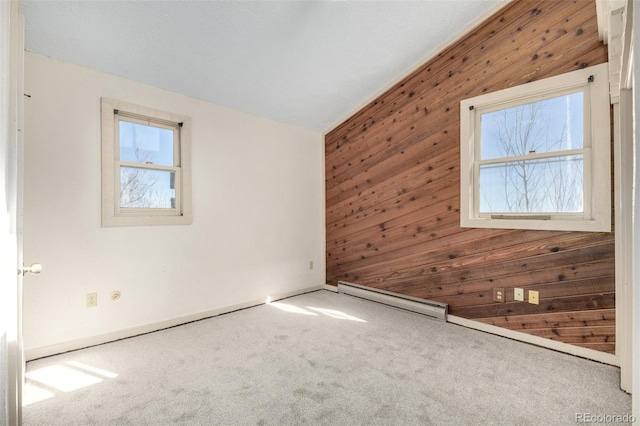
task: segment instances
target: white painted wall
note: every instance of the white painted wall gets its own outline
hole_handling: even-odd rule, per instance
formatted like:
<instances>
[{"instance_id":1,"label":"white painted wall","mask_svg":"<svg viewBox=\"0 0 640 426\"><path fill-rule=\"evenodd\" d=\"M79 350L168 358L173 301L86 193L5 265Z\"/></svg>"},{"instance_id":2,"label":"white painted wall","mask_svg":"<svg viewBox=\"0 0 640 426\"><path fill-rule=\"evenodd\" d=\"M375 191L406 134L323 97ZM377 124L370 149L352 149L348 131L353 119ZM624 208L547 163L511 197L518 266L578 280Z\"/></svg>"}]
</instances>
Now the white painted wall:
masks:
<instances>
[{"instance_id":1,"label":"white painted wall","mask_svg":"<svg viewBox=\"0 0 640 426\"><path fill-rule=\"evenodd\" d=\"M324 147L321 133L291 126L27 52L25 60L25 92L30 96L25 103L24 262L42 262L44 273L27 283L24 294L24 337L26 350L87 338L237 304L276 293L288 292L324 284ZM192 117L193 225L183 226L100 228L100 97L104 96ZM85 308L85 298L88 292L98 292L98 308ZM112 303L108 296L113 289L123 292L120 300ZM314 270L309 270L309 260L314 260Z\"/></svg>"}]
</instances>

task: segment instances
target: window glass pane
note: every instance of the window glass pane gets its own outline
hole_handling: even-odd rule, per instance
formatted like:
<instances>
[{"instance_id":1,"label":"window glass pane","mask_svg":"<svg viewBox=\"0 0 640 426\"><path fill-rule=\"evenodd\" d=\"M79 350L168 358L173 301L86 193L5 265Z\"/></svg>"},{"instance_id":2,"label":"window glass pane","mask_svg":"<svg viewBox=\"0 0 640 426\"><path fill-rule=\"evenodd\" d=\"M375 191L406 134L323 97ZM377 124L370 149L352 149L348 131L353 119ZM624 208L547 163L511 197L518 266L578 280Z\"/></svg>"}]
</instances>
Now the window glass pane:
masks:
<instances>
[{"instance_id":1,"label":"window glass pane","mask_svg":"<svg viewBox=\"0 0 640 426\"><path fill-rule=\"evenodd\" d=\"M583 211L583 155L566 156L484 165L480 165L480 213L577 213Z\"/></svg>"},{"instance_id":2,"label":"window glass pane","mask_svg":"<svg viewBox=\"0 0 640 426\"><path fill-rule=\"evenodd\" d=\"M543 153L583 148L583 93L580 92L481 114L481 160L527 155L532 152Z\"/></svg>"},{"instance_id":3,"label":"window glass pane","mask_svg":"<svg viewBox=\"0 0 640 426\"><path fill-rule=\"evenodd\" d=\"M175 173L171 171L154 170L148 169L129 167L121 167L120 172L120 208L142 208L165 209L175 208Z\"/></svg>"},{"instance_id":4,"label":"window glass pane","mask_svg":"<svg viewBox=\"0 0 640 426\"><path fill-rule=\"evenodd\" d=\"M174 135L172 130L119 120L120 152L120 160L123 161L147 164L147 163L159 165L174 166Z\"/></svg>"}]
</instances>

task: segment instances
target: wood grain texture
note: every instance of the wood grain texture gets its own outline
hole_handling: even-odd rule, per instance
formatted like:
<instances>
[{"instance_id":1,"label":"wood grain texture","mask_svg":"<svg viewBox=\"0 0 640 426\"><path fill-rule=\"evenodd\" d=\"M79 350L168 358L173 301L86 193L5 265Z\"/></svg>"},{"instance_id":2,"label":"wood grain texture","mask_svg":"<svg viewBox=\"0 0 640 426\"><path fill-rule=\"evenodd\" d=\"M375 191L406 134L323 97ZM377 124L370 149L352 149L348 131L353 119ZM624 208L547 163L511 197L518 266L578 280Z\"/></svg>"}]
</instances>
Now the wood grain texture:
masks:
<instances>
[{"instance_id":1,"label":"wood grain texture","mask_svg":"<svg viewBox=\"0 0 640 426\"><path fill-rule=\"evenodd\" d=\"M450 304L450 314L555 340L611 353L615 352L614 233L590 233L460 228L460 145L459 103L463 99L545 78L608 61L606 48L598 41L595 3L591 1L522 0L513 2L398 83L325 136L327 259L327 283L335 285L342 280ZM540 291L540 305L513 301L513 287ZM492 294L494 287L505 287L507 303L493 303Z\"/></svg>"}]
</instances>

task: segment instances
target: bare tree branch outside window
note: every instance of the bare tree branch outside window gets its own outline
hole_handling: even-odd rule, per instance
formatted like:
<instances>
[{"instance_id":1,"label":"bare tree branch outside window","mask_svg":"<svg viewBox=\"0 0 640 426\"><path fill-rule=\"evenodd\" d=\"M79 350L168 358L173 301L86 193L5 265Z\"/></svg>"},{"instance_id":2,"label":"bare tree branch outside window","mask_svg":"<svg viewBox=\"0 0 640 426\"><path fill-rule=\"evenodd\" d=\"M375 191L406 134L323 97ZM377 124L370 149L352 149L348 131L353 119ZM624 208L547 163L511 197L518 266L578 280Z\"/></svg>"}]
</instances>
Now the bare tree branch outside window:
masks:
<instances>
[{"instance_id":1,"label":"bare tree branch outside window","mask_svg":"<svg viewBox=\"0 0 640 426\"><path fill-rule=\"evenodd\" d=\"M504 161L495 161L480 166L480 181L481 211L490 212L525 213L552 212L580 212L583 207L583 154L569 151L582 148L582 109L575 106L578 102L568 97L578 95L581 99L581 93L520 105L488 113L482 114L482 159L504 159ZM563 153L556 156L536 156L553 152Z\"/></svg>"},{"instance_id":2,"label":"bare tree branch outside window","mask_svg":"<svg viewBox=\"0 0 640 426\"><path fill-rule=\"evenodd\" d=\"M120 206L124 208L154 208L161 209L175 208L175 189L174 181L175 175L173 171L161 170L127 165L120 167ZM162 152L161 132L166 132L164 139L168 139L171 131L138 124L121 121L120 129L121 135L121 156L129 163L134 163L142 165L163 163L172 165L173 159L161 158Z\"/></svg>"}]
</instances>

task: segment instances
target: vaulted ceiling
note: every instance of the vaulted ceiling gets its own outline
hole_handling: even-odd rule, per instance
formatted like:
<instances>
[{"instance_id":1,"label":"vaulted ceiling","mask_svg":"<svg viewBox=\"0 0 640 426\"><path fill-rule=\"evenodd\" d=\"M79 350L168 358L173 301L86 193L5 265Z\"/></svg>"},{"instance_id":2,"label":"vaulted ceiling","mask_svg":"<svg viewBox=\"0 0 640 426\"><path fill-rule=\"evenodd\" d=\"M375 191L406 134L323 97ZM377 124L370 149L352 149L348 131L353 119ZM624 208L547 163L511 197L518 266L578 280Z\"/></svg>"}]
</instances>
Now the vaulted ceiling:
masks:
<instances>
[{"instance_id":1,"label":"vaulted ceiling","mask_svg":"<svg viewBox=\"0 0 640 426\"><path fill-rule=\"evenodd\" d=\"M282 122L318 131L328 130L399 77L426 59L470 25L497 8L503 0L356 1L79 1L23 0L22 6L26 21L26 50L105 72Z\"/></svg>"}]
</instances>

